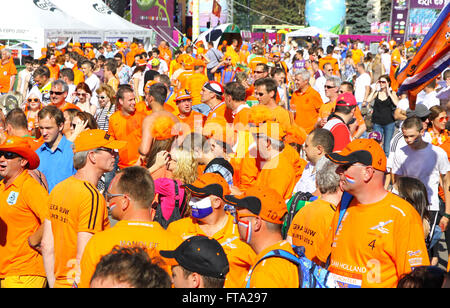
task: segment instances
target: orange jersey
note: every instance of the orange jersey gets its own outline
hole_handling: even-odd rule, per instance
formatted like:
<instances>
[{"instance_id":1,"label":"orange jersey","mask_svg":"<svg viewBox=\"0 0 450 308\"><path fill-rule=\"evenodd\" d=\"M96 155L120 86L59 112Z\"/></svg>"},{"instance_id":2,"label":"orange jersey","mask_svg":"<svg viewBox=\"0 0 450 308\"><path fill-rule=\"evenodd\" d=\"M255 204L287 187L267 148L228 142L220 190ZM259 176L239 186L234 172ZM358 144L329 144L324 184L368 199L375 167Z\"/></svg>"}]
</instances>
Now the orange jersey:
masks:
<instances>
[{"instance_id":1,"label":"orange jersey","mask_svg":"<svg viewBox=\"0 0 450 308\"><path fill-rule=\"evenodd\" d=\"M91 238L85 248L81 261L81 278L79 288L88 288L96 267L102 256L106 255L112 250L115 245L123 246L132 246L137 245L146 249L151 258L162 258L159 254L159 250L174 250L182 243L182 238L165 230L156 222L119 221L112 228L96 234ZM170 271L170 267L164 266L166 270Z\"/></svg>"},{"instance_id":2,"label":"orange jersey","mask_svg":"<svg viewBox=\"0 0 450 308\"><path fill-rule=\"evenodd\" d=\"M271 257L263 261L253 268L246 278L245 283L240 287L245 287L245 286L250 278L250 288L299 288L299 277L297 265L286 259L275 257ZM286 250L292 254L295 254L290 244L286 241L281 241L268 247L256 256L258 261L269 252L276 249Z\"/></svg>"},{"instance_id":3,"label":"orange jersey","mask_svg":"<svg viewBox=\"0 0 450 308\"><path fill-rule=\"evenodd\" d=\"M195 126L196 127L203 127L204 121L205 123L206 118L204 115L194 110L192 110L188 117L184 117L186 116L181 117L179 111L175 114L180 121L181 122L187 124L189 127L191 132L194 131Z\"/></svg>"},{"instance_id":4,"label":"orange jersey","mask_svg":"<svg viewBox=\"0 0 450 308\"><path fill-rule=\"evenodd\" d=\"M211 237L215 239L221 244L228 258L230 269L225 281L225 288L235 288L242 287L242 283L251 267L254 263L256 255L254 251L247 244L240 240L240 238L237 226L233 221L235 219L229 214L226 215L228 216L226 226ZM193 236L200 235L206 235L200 227L195 218L188 217L177 221L172 222L167 229L170 232L180 235L184 240Z\"/></svg>"},{"instance_id":5,"label":"orange jersey","mask_svg":"<svg viewBox=\"0 0 450 308\"><path fill-rule=\"evenodd\" d=\"M307 87L309 88L303 93L299 90L293 93L291 100L291 106L294 106L296 112L295 119L295 123L304 128L308 135L314 128L319 116L319 111L323 103L323 102L319 93L311 87Z\"/></svg>"},{"instance_id":6,"label":"orange jersey","mask_svg":"<svg viewBox=\"0 0 450 308\"><path fill-rule=\"evenodd\" d=\"M240 109L234 114L233 115L233 124L236 130L240 130L242 128L246 127L248 124L249 119L250 109L247 104L243 104L241 108L237 108Z\"/></svg>"},{"instance_id":7,"label":"orange jersey","mask_svg":"<svg viewBox=\"0 0 450 308\"><path fill-rule=\"evenodd\" d=\"M49 219L48 202L48 193L39 183L28 174L28 170L24 170L7 188L2 180L0 184L0 218L1 224L0 239L0 277L28 275L45 277L42 255L30 247L27 240L29 236L36 232L45 219Z\"/></svg>"},{"instance_id":8,"label":"orange jersey","mask_svg":"<svg viewBox=\"0 0 450 308\"><path fill-rule=\"evenodd\" d=\"M72 69L74 73L74 84L77 85L81 82L84 82L85 80L85 78L83 72L75 65Z\"/></svg>"},{"instance_id":9,"label":"orange jersey","mask_svg":"<svg viewBox=\"0 0 450 308\"><path fill-rule=\"evenodd\" d=\"M147 114L137 111L133 114L135 115L127 116L122 115L120 111L116 111L110 118L109 123L109 134L118 140L128 141L127 146L119 150L119 167L123 168L134 165L139 157L138 149L141 143L142 135L142 123Z\"/></svg>"},{"instance_id":10,"label":"orange jersey","mask_svg":"<svg viewBox=\"0 0 450 308\"><path fill-rule=\"evenodd\" d=\"M233 118L231 109L227 108L225 102L221 102L212 109L211 110L208 115L206 121L206 122L211 119L218 117L226 118L225 119L229 124L233 123Z\"/></svg>"},{"instance_id":11,"label":"orange jersey","mask_svg":"<svg viewBox=\"0 0 450 308\"><path fill-rule=\"evenodd\" d=\"M294 246L305 246L305 255L308 259L313 260L318 256L321 245L328 235L332 220L336 211L336 206L322 199L318 199L306 205L297 213L292 221L287 235L292 237L292 242Z\"/></svg>"},{"instance_id":12,"label":"orange jersey","mask_svg":"<svg viewBox=\"0 0 450 308\"><path fill-rule=\"evenodd\" d=\"M54 80L58 80L59 79L59 75L60 71L59 65L55 64L57 65L52 66L48 64L44 65L50 70L50 78Z\"/></svg>"},{"instance_id":13,"label":"orange jersey","mask_svg":"<svg viewBox=\"0 0 450 308\"><path fill-rule=\"evenodd\" d=\"M3 65L0 60L0 93L5 93L9 92L11 85L11 76L16 75L17 75L17 71L16 67L12 59L7 63Z\"/></svg>"},{"instance_id":14,"label":"orange jersey","mask_svg":"<svg viewBox=\"0 0 450 308\"><path fill-rule=\"evenodd\" d=\"M93 185L88 182L77 179L73 176L55 186L50 195L49 207L54 241L55 263L54 267L56 280L55 287L72 287L74 280L79 273L79 265L76 259L77 251L77 238L79 232L86 232L94 234L110 227L105 199Z\"/></svg>"},{"instance_id":15,"label":"orange jersey","mask_svg":"<svg viewBox=\"0 0 450 308\"><path fill-rule=\"evenodd\" d=\"M208 79L206 75L201 73L195 73L191 76L190 76L186 83L186 87L189 91L191 93L192 99L192 106L197 105L201 103L201 95L200 93L202 89L204 84L208 81Z\"/></svg>"},{"instance_id":16,"label":"orange jersey","mask_svg":"<svg viewBox=\"0 0 450 308\"><path fill-rule=\"evenodd\" d=\"M411 272L413 267L425 265L429 265L429 259L425 243L422 220L416 210L406 201L392 193L388 192L385 198L374 204L359 204L356 199L351 202L336 233L339 209L334 217L326 240L319 251L319 260L325 262L331 250L331 254L329 271L335 274L336 283L343 287L364 287L395 288L401 275Z\"/></svg>"},{"instance_id":17,"label":"orange jersey","mask_svg":"<svg viewBox=\"0 0 450 308\"><path fill-rule=\"evenodd\" d=\"M192 71L184 71L179 75L177 79L179 84L178 83L179 89L183 89L187 88L187 83L190 78L194 75L194 72Z\"/></svg>"}]
</instances>

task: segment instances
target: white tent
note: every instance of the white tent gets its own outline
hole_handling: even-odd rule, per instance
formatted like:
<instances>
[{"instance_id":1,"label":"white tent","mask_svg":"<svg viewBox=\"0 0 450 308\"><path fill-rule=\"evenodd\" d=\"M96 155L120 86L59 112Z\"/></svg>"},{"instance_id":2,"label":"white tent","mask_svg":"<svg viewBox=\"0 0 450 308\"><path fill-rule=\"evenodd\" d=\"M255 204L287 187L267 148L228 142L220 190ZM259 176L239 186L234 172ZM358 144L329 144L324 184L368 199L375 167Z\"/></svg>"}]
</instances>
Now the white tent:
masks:
<instances>
[{"instance_id":1,"label":"white tent","mask_svg":"<svg viewBox=\"0 0 450 308\"><path fill-rule=\"evenodd\" d=\"M52 0L55 4L65 12L74 18L76 18L93 27L102 29L104 36L104 40L114 42L121 38L127 41L132 41L133 38L137 38L146 40L150 40L154 38L153 30L138 26L126 20L115 13L101 0ZM84 42L82 37L79 42Z\"/></svg>"},{"instance_id":2,"label":"white tent","mask_svg":"<svg viewBox=\"0 0 450 308\"><path fill-rule=\"evenodd\" d=\"M303 28L286 34L286 38L295 37L308 37L308 36L312 37L316 37L318 36L322 38L329 38L327 39L339 38L339 35L335 34L319 28L317 27L312 26L312 27Z\"/></svg>"},{"instance_id":3,"label":"white tent","mask_svg":"<svg viewBox=\"0 0 450 308\"><path fill-rule=\"evenodd\" d=\"M72 37L77 38L81 36L94 40L103 39L103 34L100 29L82 22L70 16L61 10L49 0L15 0L7 2L9 3L2 8L2 17L0 20L0 40L16 40L24 42L33 48L35 57L40 57L40 52L42 47L46 46L47 41L51 39Z\"/></svg>"}]
</instances>

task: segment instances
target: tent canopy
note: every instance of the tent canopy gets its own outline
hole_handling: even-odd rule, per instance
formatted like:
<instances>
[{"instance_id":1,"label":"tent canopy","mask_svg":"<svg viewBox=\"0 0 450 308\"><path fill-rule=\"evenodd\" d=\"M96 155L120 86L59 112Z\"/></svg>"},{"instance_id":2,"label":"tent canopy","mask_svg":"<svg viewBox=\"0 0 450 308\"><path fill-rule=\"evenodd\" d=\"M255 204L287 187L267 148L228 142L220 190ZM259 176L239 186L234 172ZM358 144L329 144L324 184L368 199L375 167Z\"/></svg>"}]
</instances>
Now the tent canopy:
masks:
<instances>
[{"instance_id":1,"label":"tent canopy","mask_svg":"<svg viewBox=\"0 0 450 308\"><path fill-rule=\"evenodd\" d=\"M339 38L339 35L335 34L319 28L317 27L311 26L313 27L309 27L290 32L286 35L287 38L294 37L309 37L307 36L314 37L318 37L331 39L335 38Z\"/></svg>"},{"instance_id":2,"label":"tent canopy","mask_svg":"<svg viewBox=\"0 0 450 308\"><path fill-rule=\"evenodd\" d=\"M102 29L105 35L104 40L114 42L121 38L132 41L133 37L140 38L148 38L152 37L153 31L149 29L136 25L124 19L115 13L101 0L79 0L75 1L59 0L52 0L58 7L74 18L78 19L91 26Z\"/></svg>"}]
</instances>

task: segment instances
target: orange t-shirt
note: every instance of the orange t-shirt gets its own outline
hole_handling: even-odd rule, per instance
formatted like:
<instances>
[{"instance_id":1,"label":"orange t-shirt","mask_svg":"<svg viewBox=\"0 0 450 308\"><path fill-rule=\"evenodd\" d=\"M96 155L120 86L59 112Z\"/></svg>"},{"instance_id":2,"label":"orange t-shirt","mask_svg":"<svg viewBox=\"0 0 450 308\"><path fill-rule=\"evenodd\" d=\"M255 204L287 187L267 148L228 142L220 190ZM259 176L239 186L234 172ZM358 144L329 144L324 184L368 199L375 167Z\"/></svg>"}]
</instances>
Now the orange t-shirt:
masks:
<instances>
[{"instance_id":1,"label":"orange t-shirt","mask_svg":"<svg viewBox=\"0 0 450 308\"><path fill-rule=\"evenodd\" d=\"M289 129L292 125L290 112L284 108L280 106L276 106L275 108L271 108L273 114L275 118L275 121L279 123L280 125L285 131Z\"/></svg>"},{"instance_id":2,"label":"orange t-shirt","mask_svg":"<svg viewBox=\"0 0 450 308\"><path fill-rule=\"evenodd\" d=\"M203 87L203 86L208 80L207 76L204 74L198 73L194 73L194 74L190 76L186 83L186 87L189 91L191 93L192 99L192 106L197 105L201 103L201 95L200 93Z\"/></svg>"},{"instance_id":3,"label":"orange t-shirt","mask_svg":"<svg viewBox=\"0 0 450 308\"><path fill-rule=\"evenodd\" d=\"M204 126L203 125L206 119L206 117L202 114L194 110L191 110L191 112L188 117L181 117L179 112L179 110L177 114L175 114L180 121L181 122L187 124L189 127L191 132L193 131L196 126L200 128Z\"/></svg>"},{"instance_id":4,"label":"orange t-shirt","mask_svg":"<svg viewBox=\"0 0 450 308\"><path fill-rule=\"evenodd\" d=\"M354 60L355 65L364 60L364 54L362 50L358 49L352 49L351 51L353 62Z\"/></svg>"},{"instance_id":5,"label":"orange t-shirt","mask_svg":"<svg viewBox=\"0 0 450 308\"><path fill-rule=\"evenodd\" d=\"M214 118L219 117L225 118L226 122L230 124L232 124L234 120L233 117L231 109L227 108L225 102L221 102L212 109L211 110L208 115L205 124L209 120Z\"/></svg>"},{"instance_id":6,"label":"orange t-shirt","mask_svg":"<svg viewBox=\"0 0 450 308\"><path fill-rule=\"evenodd\" d=\"M249 245L240 240L240 237L237 226L234 222L234 218L229 214L227 212L228 219L226 225L222 229L211 237L215 239L221 244L227 256L229 262L230 270L226 277L224 288L237 288L242 287L242 283L251 267L254 263L256 255ZM168 231L179 235L185 240L193 236L200 235L206 235L197 222L196 218L188 217L177 221L172 222L167 229Z\"/></svg>"},{"instance_id":7,"label":"orange t-shirt","mask_svg":"<svg viewBox=\"0 0 450 308\"><path fill-rule=\"evenodd\" d=\"M77 85L81 82L84 82L85 80L85 78L83 72L80 70L79 69L77 65L75 65L72 69L74 73L74 84Z\"/></svg>"},{"instance_id":8,"label":"orange t-shirt","mask_svg":"<svg viewBox=\"0 0 450 308\"><path fill-rule=\"evenodd\" d=\"M310 260L314 261L317 257L321 245L328 235L332 220L336 211L336 206L322 199L318 199L306 205L297 213L292 221L287 235L292 237L292 242L294 246L305 246L305 256Z\"/></svg>"},{"instance_id":9,"label":"orange t-shirt","mask_svg":"<svg viewBox=\"0 0 450 308\"><path fill-rule=\"evenodd\" d=\"M50 71L50 78L54 80L58 80L59 79L59 75L60 71L59 65L55 64L56 65L52 66L48 64L46 64L46 66Z\"/></svg>"},{"instance_id":10,"label":"orange t-shirt","mask_svg":"<svg viewBox=\"0 0 450 308\"><path fill-rule=\"evenodd\" d=\"M319 69L323 71L323 67L326 63L330 63L332 65L333 71L333 75L337 75L339 72L339 65L337 59L331 56L327 56L320 58L318 62L319 62Z\"/></svg>"},{"instance_id":11,"label":"orange t-shirt","mask_svg":"<svg viewBox=\"0 0 450 308\"><path fill-rule=\"evenodd\" d=\"M264 164L260 172L257 177L255 185L262 187L270 187L279 193L284 200L291 199L293 190L296 184L296 175L294 169L292 165L292 158L284 150Z\"/></svg>"},{"instance_id":12,"label":"orange t-shirt","mask_svg":"<svg viewBox=\"0 0 450 308\"><path fill-rule=\"evenodd\" d=\"M184 71L179 75L177 79L179 83L179 89L183 89L187 88L187 84L189 79L194 75L194 72L192 71Z\"/></svg>"},{"instance_id":13,"label":"orange t-shirt","mask_svg":"<svg viewBox=\"0 0 450 308\"><path fill-rule=\"evenodd\" d=\"M291 107L293 104L296 111L295 121L298 125L304 128L308 135L314 128L319 116L319 111L323 103L323 102L319 93L311 87L309 86L307 90L303 93L299 90L293 93L291 100Z\"/></svg>"},{"instance_id":14,"label":"orange t-shirt","mask_svg":"<svg viewBox=\"0 0 450 308\"><path fill-rule=\"evenodd\" d=\"M161 258L160 262L165 260L159 254L159 250L175 250L182 242L181 237L165 230L156 222L119 221L112 228L96 234L90 239L84 250L80 265L81 269L81 278L79 288L88 288L92 277L95 271L97 265L101 258L111 252L114 246L117 245L124 247L137 245L146 249L151 258ZM165 263L160 265L168 272L171 270L169 265Z\"/></svg>"},{"instance_id":15,"label":"orange t-shirt","mask_svg":"<svg viewBox=\"0 0 450 308\"><path fill-rule=\"evenodd\" d=\"M286 259L275 257L270 257L260 263L252 269L250 274L246 277L245 282L241 287L245 287L245 286L250 278L250 288L299 288L299 277L297 265ZM284 250L290 252L291 254L295 254L289 242L283 240L266 248L260 253L257 255L256 259L259 260L269 252L276 249Z\"/></svg>"},{"instance_id":16,"label":"orange t-shirt","mask_svg":"<svg viewBox=\"0 0 450 308\"><path fill-rule=\"evenodd\" d=\"M0 182L0 203L0 219L1 223L0 242L0 278L4 278L8 276L14 276L29 275L47 277L44 269L42 255L30 247L27 240L29 236L36 232L45 219L49 219L48 202L48 193L39 183L28 174L28 170L25 170L15 179L11 185L5 187L4 180Z\"/></svg>"},{"instance_id":17,"label":"orange t-shirt","mask_svg":"<svg viewBox=\"0 0 450 308\"><path fill-rule=\"evenodd\" d=\"M417 212L411 204L394 194L388 192L386 196L378 202L371 204L359 204L356 199L351 202L342 219L341 225L336 233L339 214L339 207L333 219L329 233L321 248L318 257L322 262L326 261L329 254L331 254L329 271L335 274L334 279L340 287L360 287L395 288L401 275L411 272L413 267L430 264L424 237L422 220Z\"/></svg>"},{"instance_id":18,"label":"orange t-shirt","mask_svg":"<svg viewBox=\"0 0 450 308\"><path fill-rule=\"evenodd\" d=\"M11 85L11 76L16 75L17 75L17 71L16 67L12 59L7 63L3 65L0 60L0 93L5 93L9 92Z\"/></svg>"},{"instance_id":19,"label":"orange t-shirt","mask_svg":"<svg viewBox=\"0 0 450 308\"><path fill-rule=\"evenodd\" d=\"M94 234L109 228L110 224L105 199L93 185L86 181L80 180L72 176L55 186L50 195L49 205L54 241L55 265L54 264L55 276L55 287L72 287L75 281L78 280L79 270L79 265L76 259L77 251L77 238L79 232L86 232Z\"/></svg>"},{"instance_id":20,"label":"orange t-shirt","mask_svg":"<svg viewBox=\"0 0 450 308\"><path fill-rule=\"evenodd\" d=\"M243 104L243 107L235 114L234 115L233 124L236 130L246 127L248 124L250 112L250 109L247 104Z\"/></svg>"},{"instance_id":21,"label":"orange t-shirt","mask_svg":"<svg viewBox=\"0 0 450 308\"><path fill-rule=\"evenodd\" d=\"M120 110L114 113L110 118L109 123L109 134L116 139L119 140L128 141L127 146L119 150L119 162L118 166L121 168L132 166L136 163L139 157L139 153L138 151L141 143L142 135L142 123L147 114L136 111L134 115L126 116L122 115Z\"/></svg>"}]
</instances>

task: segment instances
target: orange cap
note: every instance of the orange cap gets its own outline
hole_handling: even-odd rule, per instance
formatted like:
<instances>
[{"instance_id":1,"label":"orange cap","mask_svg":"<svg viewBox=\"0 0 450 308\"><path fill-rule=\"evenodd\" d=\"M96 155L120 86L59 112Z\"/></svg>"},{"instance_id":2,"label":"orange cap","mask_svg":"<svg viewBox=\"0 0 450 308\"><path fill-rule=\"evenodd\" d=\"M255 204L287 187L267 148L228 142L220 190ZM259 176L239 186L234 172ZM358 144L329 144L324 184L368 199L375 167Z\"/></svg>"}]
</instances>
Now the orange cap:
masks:
<instances>
[{"instance_id":1,"label":"orange cap","mask_svg":"<svg viewBox=\"0 0 450 308\"><path fill-rule=\"evenodd\" d=\"M326 157L336 164L344 165L349 164L353 164L358 162L368 166L371 166L376 169L385 172L386 168L387 159L383 149L374 139L355 139L346 146L342 151L330 154L326 154Z\"/></svg>"},{"instance_id":2,"label":"orange cap","mask_svg":"<svg viewBox=\"0 0 450 308\"><path fill-rule=\"evenodd\" d=\"M184 64L185 69L190 70L192 70L194 67L194 59L192 57L188 56L189 57L185 57L183 62Z\"/></svg>"},{"instance_id":3,"label":"orange cap","mask_svg":"<svg viewBox=\"0 0 450 308\"><path fill-rule=\"evenodd\" d=\"M90 129L80 133L80 134L75 140L73 145L73 149L74 153L85 151L92 150L99 148L105 148L118 150L126 146L127 142L125 141L116 140L105 131L100 129Z\"/></svg>"},{"instance_id":4,"label":"orange cap","mask_svg":"<svg viewBox=\"0 0 450 308\"><path fill-rule=\"evenodd\" d=\"M158 116L154 121L152 125L152 137L153 137L157 140L163 140L168 139L174 136L174 134L172 131L173 127L175 124L174 120L171 117L167 116Z\"/></svg>"},{"instance_id":5,"label":"orange cap","mask_svg":"<svg viewBox=\"0 0 450 308\"><path fill-rule=\"evenodd\" d=\"M227 195L231 193L229 186L225 179L220 175L216 173L207 173L200 175L194 183L190 184L182 185L189 191L194 195L200 197L206 197L210 195L214 195L218 197L223 199L225 195Z\"/></svg>"},{"instance_id":6,"label":"orange cap","mask_svg":"<svg viewBox=\"0 0 450 308\"><path fill-rule=\"evenodd\" d=\"M287 144L294 143L301 145L306 141L306 139L307 135L305 130L301 127L295 124L294 124L286 131L286 135L284 140Z\"/></svg>"},{"instance_id":7,"label":"orange cap","mask_svg":"<svg viewBox=\"0 0 450 308\"><path fill-rule=\"evenodd\" d=\"M224 198L228 205L232 205L238 208L242 208L247 209L254 214L259 216L265 221L276 224L284 224L284 217L287 212L287 208L285 202L279 193L270 187L253 186L246 190L244 194L236 196L234 195L226 195Z\"/></svg>"},{"instance_id":8,"label":"orange cap","mask_svg":"<svg viewBox=\"0 0 450 308\"><path fill-rule=\"evenodd\" d=\"M75 42L74 45L74 47L81 47L81 44L79 42Z\"/></svg>"},{"instance_id":9,"label":"orange cap","mask_svg":"<svg viewBox=\"0 0 450 308\"><path fill-rule=\"evenodd\" d=\"M19 155L28 161L28 169L32 170L37 168L39 166L40 162L39 156L32 149L30 145L27 140L21 137L13 136L9 136L4 143L0 145L0 151L10 152L15 153Z\"/></svg>"},{"instance_id":10,"label":"orange cap","mask_svg":"<svg viewBox=\"0 0 450 308\"><path fill-rule=\"evenodd\" d=\"M230 125L229 126L224 117L217 117L216 118L212 118L208 120L205 124L203 128L202 133L205 137L211 138L225 143L229 145L230 147L234 146L235 142L235 136L234 131Z\"/></svg>"},{"instance_id":11,"label":"orange cap","mask_svg":"<svg viewBox=\"0 0 450 308\"><path fill-rule=\"evenodd\" d=\"M275 117L272 111L267 106L258 104L259 105L252 106L249 113L249 123L252 123L256 125L256 126L269 120L274 121Z\"/></svg>"},{"instance_id":12,"label":"orange cap","mask_svg":"<svg viewBox=\"0 0 450 308\"><path fill-rule=\"evenodd\" d=\"M175 100L175 102L182 100L188 99L192 99L192 96L190 92L186 89L182 89L178 91Z\"/></svg>"},{"instance_id":13,"label":"orange cap","mask_svg":"<svg viewBox=\"0 0 450 308\"><path fill-rule=\"evenodd\" d=\"M251 127L250 131L255 134L261 134L273 139L282 141L285 137L285 133L283 129L279 123L277 122L272 121L268 121L264 123L263 123L257 127Z\"/></svg>"},{"instance_id":14,"label":"orange cap","mask_svg":"<svg viewBox=\"0 0 450 308\"><path fill-rule=\"evenodd\" d=\"M93 48L93 45L90 43L86 43L84 46L84 48Z\"/></svg>"}]
</instances>

